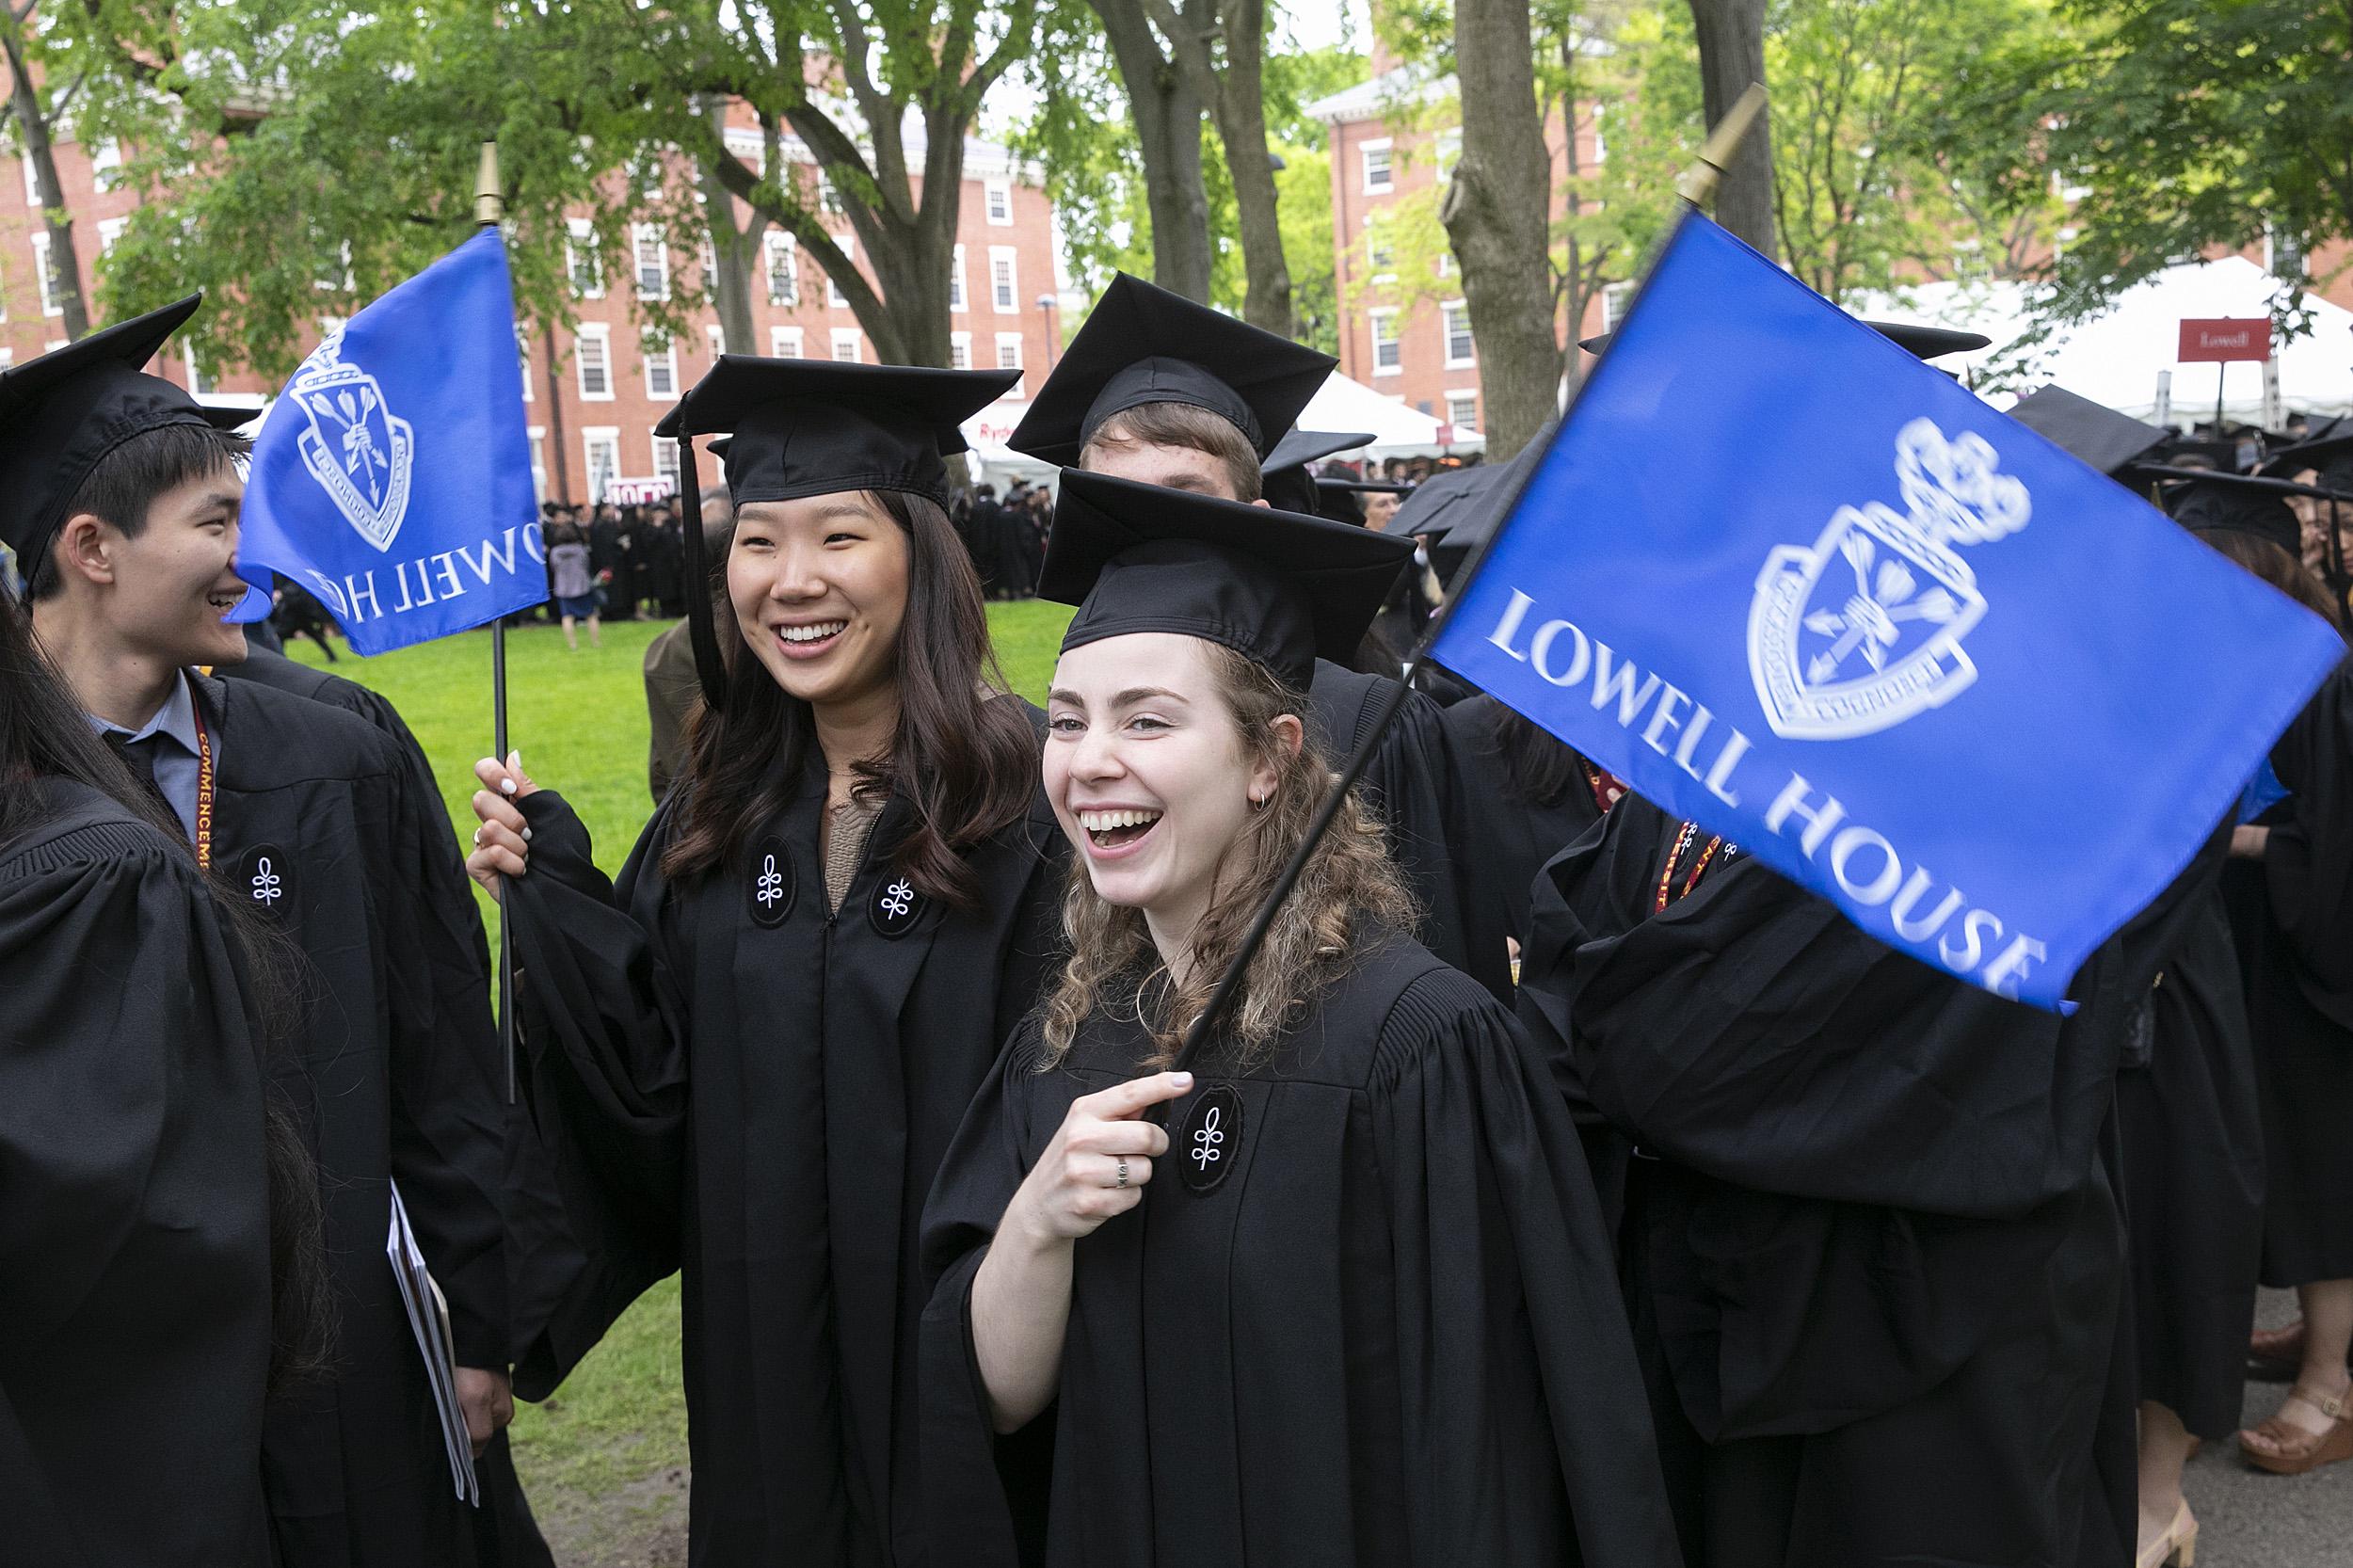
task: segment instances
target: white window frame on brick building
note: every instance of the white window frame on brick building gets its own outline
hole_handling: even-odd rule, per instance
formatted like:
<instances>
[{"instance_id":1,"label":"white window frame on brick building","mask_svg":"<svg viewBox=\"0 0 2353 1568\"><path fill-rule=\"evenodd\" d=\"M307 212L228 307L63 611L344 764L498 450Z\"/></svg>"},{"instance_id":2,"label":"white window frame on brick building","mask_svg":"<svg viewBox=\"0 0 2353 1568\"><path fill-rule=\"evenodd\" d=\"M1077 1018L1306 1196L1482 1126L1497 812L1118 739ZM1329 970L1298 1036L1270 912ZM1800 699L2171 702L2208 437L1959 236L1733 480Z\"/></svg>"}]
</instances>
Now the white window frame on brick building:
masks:
<instances>
[{"instance_id":1,"label":"white window frame on brick building","mask_svg":"<svg viewBox=\"0 0 2353 1568\"><path fill-rule=\"evenodd\" d=\"M1476 346L1465 300L1442 301L1440 313L1444 349L1444 367L1449 369L1474 367L1477 363Z\"/></svg>"},{"instance_id":2,"label":"white window frame on brick building","mask_svg":"<svg viewBox=\"0 0 2353 1568\"><path fill-rule=\"evenodd\" d=\"M665 232L661 225L640 224L632 226L632 264L637 298L652 300L666 300L670 294L668 250Z\"/></svg>"},{"instance_id":3,"label":"white window frame on brick building","mask_svg":"<svg viewBox=\"0 0 2353 1568\"><path fill-rule=\"evenodd\" d=\"M1012 205L1011 182L1003 180L984 181L984 214L986 223L991 226L1011 226L1014 222Z\"/></svg>"},{"instance_id":4,"label":"white window frame on brick building","mask_svg":"<svg viewBox=\"0 0 2353 1568\"><path fill-rule=\"evenodd\" d=\"M101 255L107 254L127 230L128 219L126 216L100 220L96 226L100 243Z\"/></svg>"},{"instance_id":5,"label":"white window frame on brick building","mask_svg":"<svg viewBox=\"0 0 2353 1568\"><path fill-rule=\"evenodd\" d=\"M952 312L964 312L969 310L966 280L966 246L959 244L953 247L950 288L949 303Z\"/></svg>"},{"instance_id":6,"label":"white window frame on brick building","mask_svg":"<svg viewBox=\"0 0 2353 1568\"><path fill-rule=\"evenodd\" d=\"M993 312L1000 314L1018 314L1020 307L1017 280L1017 258L1016 248L992 246L989 249L990 280Z\"/></svg>"},{"instance_id":7,"label":"white window frame on brick building","mask_svg":"<svg viewBox=\"0 0 2353 1568\"><path fill-rule=\"evenodd\" d=\"M997 356L995 368L999 370L1019 370L1023 368L1023 334L1017 331L1000 332L996 333Z\"/></svg>"},{"instance_id":8,"label":"white window frame on brick building","mask_svg":"<svg viewBox=\"0 0 2353 1568\"><path fill-rule=\"evenodd\" d=\"M765 280L769 303L773 306L796 306L799 302L797 265L797 241L793 234L770 229L764 235L764 260Z\"/></svg>"},{"instance_id":9,"label":"white window frame on brick building","mask_svg":"<svg viewBox=\"0 0 2353 1568\"><path fill-rule=\"evenodd\" d=\"M583 427L584 470L591 503L602 503L603 497L600 477L608 480L621 476L619 441L620 431L618 426Z\"/></svg>"},{"instance_id":10,"label":"white window frame on brick building","mask_svg":"<svg viewBox=\"0 0 2353 1568\"><path fill-rule=\"evenodd\" d=\"M112 189L115 183L109 176L109 170L119 170L122 165L122 154L118 138L105 137L91 146L89 152L93 189L102 194Z\"/></svg>"},{"instance_id":11,"label":"white window frame on brick building","mask_svg":"<svg viewBox=\"0 0 2353 1568\"><path fill-rule=\"evenodd\" d=\"M574 356L578 393L583 401L615 401L609 324L583 322L576 331ZM592 370L596 384L601 390L592 390ZM592 354L589 347L592 343L595 346Z\"/></svg>"},{"instance_id":12,"label":"white window frame on brick building","mask_svg":"<svg viewBox=\"0 0 2353 1568\"><path fill-rule=\"evenodd\" d=\"M951 369L968 370L973 368L971 361L971 345L972 334L968 331L952 331L951 335Z\"/></svg>"},{"instance_id":13,"label":"white window frame on brick building","mask_svg":"<svg viewBox=\"0 0 2353 1568\"><path fill-rule=\"evenodd\" d=\"M837 328L831 329L831 357L834 361L851 363L862 362L861 332L856 328Z\"/></svg>"},{"instance_id":14,"label":"white window frame on brick building","mask_svg":"<svg viewBox=\"0 0 2353 1568\"><path fill-rule=\"evenodd\" d=\"M41 205L39 190L37 169L33 156L28 149L20 154L24 176L26 194L26 204L29 209L39 210Z\"/></svg>"},{"instance_id":15,"label":"white window frame on brick building","mask_svg":"<svg viewBox=\"0 0 2353 1568\"><path fill-rule=\"evenodd\" d=\"M541 425L528 426L528 434L531 468L534 483L536 500L545 500L547 491L547 475L545 455L546 427Z\"/></svg>"},{"instance_id":16,"label":"white window frame on brick building","mask_svg":"<svg viewBox=\"0 0 2353 1568\"><path fill-rule=\"evenodd\" d=\"M770 357L779 359L799 359L804 357L803 328L796 327L779 327L770 328Z\"/></svg>"},{"instance_id":17,"label":"white window frame on brick building","mask_svg":"<svg viewBox=\"0 0 2353 1568\"><path fill-rule=\"evenodd\" d=\"M850 305L830 270L826 274L826 305L832 309L847 309ZM856 256L856 236L849 234L831 235L834 244L845 260L854 264Z\"/></svg>"},{"instance_id":18,"label":"white window frame on brick building","mask_svg":"<svg viewBox=\"0 0 2353 1568\"><path fill-rule=\"evenodd\" d=\"M649 341L641 339L641 354L648 398L654 401L676 401L680 393L676 340L657 339ZM662 343L658 351L654 345L655 341Z\"/></svg>"},{"instance_id":19,"label":"white window frame on brick building","mask_svg":"<svg viewBox=\"0 0 2353 1568\"><path fill-rule=\"evenodd\" d=\"M527 403L535 401L534 379L529 341L522 324L519 322L515 327L522 400Z\"/></svg>"},{"instance_id":20,"label":"white window frame on brick building","mask_svg":"<svg viewBox=\"0 0 2353 1568\"><path fill-rule=\"evenodd\" d=\"M192 396L201 397L211 394L214 389L211 379L204 372L197 357L195 349L192 345L185 350L184 358L188 378L188 389Z\"/></svg>"},{"instance_id":21,"label":"white window frame on brick building","mask_svg":"<svg viewBox=\"0 0 2353 1568\"><path fill-rule=\"evenodd\" d=\"M566 257L568 278L575 298L597 299L604 297L605 292L601 252L597 247L594 226L589 220L568 219Z\"/></svg>"},{"instance_id":22,"label":"white window frame on brick building","mask_svg":"<svg viewBox=\"0 0 2353 1568\"><path fill-rule=\"evenodd\" d=\"M1385 137L1363 142L1358 145L1362 193L1371 195L1390 193L1394 189L1393 139Z\"/></svg>"},{"instance_id":23,"label":"white window frame on brick building","mask_svg":"<svg viewBox=\"0 0 2353 1568\"><path fill-rule=\"evenodd\" d=\"M680 487L680 460L677 440L655 433L649 433L654 475L669 479L673 497L678 497Z\"/></svg>"},{"instance_id":24,"label":"white window frame on brick building","mask_svg":"<svg viewBox=\"0 0 2353 1568\"><path fill-rule=\"evenodd\" d=\"M1443 394L1447 409L1447 420L1458 432L1477 433L1479 429L1478 413L1478 392L1476 389L1463 390L1448 390Z\"/></svg>"},{"instance_id":25,"label":"white window frame on brick building","mask_svg":"<svg viewBox=\"0 0 2353 1568\"><path fill-rule=\"evenodd\" d=\"M1614 332L1624 318L1626 310L1631 304L1636 287L1632 282L1607 287L1603 292L1604 318L1604 333Z\"/></svg>"},{"instance_id":26,"label":"white window frame on brick building","mask_svg":"<svg viewBox=\"0 0 2353 1568\"><path fill-rule=\"evenodd\" d=\"M1397 376L1402 373L1401 340L1398 327L1399 311L1392 308L1367 311L1368 329L1371 351L1370 374L1374 376ZM1384 349L1388 351L1389 362L1384 363Z\"/></svg>"},{"instance_id":27,"label":"white window frame on brick building","mask_svg":"<svg viewBox=\"0 0 2353 1568\"><path fill-rule=\"evenodd\" d=\"M44 229L33 232L30 237L35 262L35 267L42 315L53 317L62 316L63 312L51 263L51 236Z\"/></svg>"},{"instance_id":28,"label":"white window frame on brick building","mask_svg":"<svg viewBox=\"0 0 2353 1568\"><path fill-rule=\"evenodd\" d=\"M728 352L724 327L716 324L707 324L705 329L708 349L715 365L719 358Z\"/></svg>"}]
</instances>

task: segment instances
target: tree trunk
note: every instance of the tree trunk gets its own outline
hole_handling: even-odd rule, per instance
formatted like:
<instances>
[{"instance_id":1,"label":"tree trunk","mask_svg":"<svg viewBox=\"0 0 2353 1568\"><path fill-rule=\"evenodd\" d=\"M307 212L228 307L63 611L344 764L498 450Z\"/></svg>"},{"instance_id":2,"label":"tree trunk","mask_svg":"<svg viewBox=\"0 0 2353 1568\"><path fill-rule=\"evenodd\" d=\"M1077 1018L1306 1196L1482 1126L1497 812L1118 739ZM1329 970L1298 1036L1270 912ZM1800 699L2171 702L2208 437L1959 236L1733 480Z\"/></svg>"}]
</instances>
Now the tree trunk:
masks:
<instances>
[{"instance_id":1,"label":"tree trunk","mask_svg":"<svg viewBox=\"0 0 2353 1568\"><path fill-rule=\"evenodd\" d=\"M552 455L551 498L570 505L568 444L564 423L560 359L552 328L544 330L550 442Z\"/></svg>"},{"instance_id":2,"label":"tree trunk","mask_svg":"<svg viewBox=\"0 0 2353 1568\"><path fill-rule=\"evenodd\" d=\"M33 166L48 238L51 297L61 307L65 338L72 342L87 334L90 326L82 291L71 217L56 170L49 124L42 113L35 88L25 68L19 23L0 21L0 50L4 50L11 74L9 110Z\"/></svg>"},{"instance_id":3,"label":"tree trunk","mask_svg":"<svg viewBox=\"0 0 2353 1568\"><path fill-rule=\"evenodd\" d=\"M1563 355L1556 332L1548 251L1550 164L1542 111L1535 90L1529 14L1526 0L1456 0L1454 38L1463 126L1461 153L1439 214L1462 269L1465 297L1474 331L1486 419L1486 460L1502 462L1517 453L1554 413Z\"/></svg>"},{"instance_id":4,"label":"tree trunk","mask_svg":"<svg viewBox=\"0 0 2353 1568\"><path fill-rule=\"evenodd\" d=\"M1689 0L1697 34L1706 125L1712 130L1752 83L1765 81L1763 37L1766 0ZM1719 184L1713 216L1720 225L1772 260L1778 257L1774 220L1769 109L1747 133Z\"/></svg>"},{"instance_id":5,"label":"tree trunk","mask_svg":"<svg viewBox=\"0 0 2353 1568\"><path fill-rule=\"evenodd\" d=\"M708 283L718 314L726 350L740 354L759 354L752 307L767 219L756 209L750 210L747 221L740 229L735 221L733 198L707 161L697 170L715 272ZM705 113L714 137L724 146L726 99L707 99ZM776 150L770 148L769 154L772 168Z\"/></svg>"},{"instance_id":6,"label":"tree trunk","mask_svg":"<svg viewBox=\"0 0 2353 1568\"><path fill-rule=\"evenodd\" d=\"M1155 15L1163 35L1171 40L1173 56L1209 108L1222 138L1235 195L1246 280L1244 320L1285 338L1292 335L1291 287L1282 243L1277 190L1267 149L1262 79L1265 18L1263 0L1224 0L1218 19L1225 43L1225 65L1221 76L1209 53L1207 30L1193 24L1191 10L1181 15L1170 9L1165 0L1155 0Z\"/></svg>"},{"instance_id":7,"label":"tree trunk","mask_svg":"<svg viewBox=\"0 0 2353 1568\"><path fill-rule=\"evenodd\" d=\"M1160 53L1141 0L1088 0L1101 20L1134 117L1144 168L1147 209L1152 227L1154 281L1160 286L1206 305L1209 297L1212 258L1202 162L1202 97L1183 72ZM1189 21L1200 8L1197 0L1186 8Z\"/></svg>"}]
</instances>

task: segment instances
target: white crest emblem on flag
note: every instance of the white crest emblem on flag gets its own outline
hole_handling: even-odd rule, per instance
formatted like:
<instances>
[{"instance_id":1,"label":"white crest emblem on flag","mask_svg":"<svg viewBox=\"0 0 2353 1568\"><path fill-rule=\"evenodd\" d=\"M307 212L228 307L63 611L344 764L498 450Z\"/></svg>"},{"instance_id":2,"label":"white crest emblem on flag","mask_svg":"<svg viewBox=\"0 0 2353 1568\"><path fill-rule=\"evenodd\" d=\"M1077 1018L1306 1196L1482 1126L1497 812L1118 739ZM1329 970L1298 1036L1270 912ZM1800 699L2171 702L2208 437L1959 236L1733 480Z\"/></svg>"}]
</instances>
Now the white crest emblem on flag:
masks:
<instances>
[{"instance_id":1,"label":"white crest emblem on flag","mask_svg":"<svg viewBox=\"0 0 2353 1568\"><path fill-rule=\"evenodd\" d=\"M1753 681L1770 728L1785 738L1835 740L1875 733L1948 701L1974 682L1977 670L1961 644L1987 609L1972 569L1952 546L1992 542L2026 526L2032 500L2021 480L1998 472L1999 455L1980 437L1967 431L1949 440L1929 418L1909 422L1897 436L1895 467L1907 512L1878 503L1840 506L1812 547L1776 547L1758 576L1749 621L1748 652Z\"/></svg>"},{"instance_id":2,"label":"white crest emblem on flag","mask_svg":"<svg viewBox=\"0 0 2353 1568\"><path fill-rule=\"evenodd\" d=\"M377 381L360 366L341 361L342 333L332 333L305 362L285 390L309 421L297 442L306 468L329 496L352 527L381 552L389 550L401 526L409 494L414 448L411 425L390 412Z\"/></svg>"}]
</instances>

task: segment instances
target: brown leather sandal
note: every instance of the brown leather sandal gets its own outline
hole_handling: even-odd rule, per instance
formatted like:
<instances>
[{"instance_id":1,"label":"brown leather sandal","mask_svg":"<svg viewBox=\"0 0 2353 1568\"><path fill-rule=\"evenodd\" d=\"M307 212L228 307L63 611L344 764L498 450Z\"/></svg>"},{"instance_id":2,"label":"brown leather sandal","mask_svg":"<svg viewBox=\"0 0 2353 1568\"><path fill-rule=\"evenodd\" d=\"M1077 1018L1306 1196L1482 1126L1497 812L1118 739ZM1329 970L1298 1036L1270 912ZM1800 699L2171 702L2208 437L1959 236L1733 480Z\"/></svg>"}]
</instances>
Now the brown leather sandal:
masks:
<instances>
[{"instance_id":1,"label":"brown leather sandal","mask_svg":"<svg viewBox=\"0 0 2353 1568\"><path fill-rule=\"evenodd\" d=\"M2242 1432L2239 1445L2243 1459L2251 1465L2280 1475L2301 1475L2326 1464L2353 1459L2353 1388L2339 1396L2318 1396L2298 1385L2291 1390L2290 1399L2301 1399L2332 1422L2327 1431L2315 1433L2282 1421L2275 1413L2250 1432ZM2270 1453L2249 1445L2250 1434L2268 1438L2278 1450Z\"/></svg>"}]
</instances>

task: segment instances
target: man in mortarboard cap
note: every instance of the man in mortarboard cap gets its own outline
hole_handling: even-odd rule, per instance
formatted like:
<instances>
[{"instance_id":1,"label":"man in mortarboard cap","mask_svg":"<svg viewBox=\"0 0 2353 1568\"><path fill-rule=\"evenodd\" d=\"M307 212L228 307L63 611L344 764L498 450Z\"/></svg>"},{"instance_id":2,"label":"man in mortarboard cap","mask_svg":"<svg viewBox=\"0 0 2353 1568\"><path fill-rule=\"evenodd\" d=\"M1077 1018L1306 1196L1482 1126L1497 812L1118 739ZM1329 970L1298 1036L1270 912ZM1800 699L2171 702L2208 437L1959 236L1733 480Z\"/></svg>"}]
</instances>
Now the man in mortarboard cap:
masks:
<instances>
[{"instance_id":1,"label":"man in mortarboard cap","mask_svg":"<svg viewBox=\"0 0 2353 1568\"><path fill-rule=\"evenodd\" d=\"M1244 503L1262 503L1263 466L1337 362L1333 359L1123 273L1105 292L1007 443L1018 452L1083 471ZM1449 839L1456 786L1435 703L1411 691L1388 734L1361 775L1426 916L1421 936L1437 954L1509 1000L1508 957L1499 943L1468 945ZM1393 674L1358 671L1326 656L1315 669L1308 719L1330 756L1348 759L1372 731Z\"/></svg>"},{"instance_id":2,"label":"man in mortarboard cap","mask_svg":"<svg viewBox=\"0 0 2353 1568\"><path fill-rule=\"evenodd\" d=\"M140 369L201 303L193 297L0 374L0 526L26 567L35 632L101 732L182 821L200 861L289 936L320 994L289 1043L277 1080L302 1112L320 1172L341 1329L334 1376L274 1406L265 1432L263 1472L280 1563L432 1568L474 1561L470 1523L455 1496L431 1383L383 1255L393 1180L448 1307L463 1414L480 1448L509 1414L500 1066L480 954L431 897L419 870L435 850L440 801L415 782L397 744L360 717L249 681L220 681L199 671L246 657L243 632L221 619L248 592L233 571L242 484L233 461L246 449L179 388Z\"/></svg>"}]
</instances>

